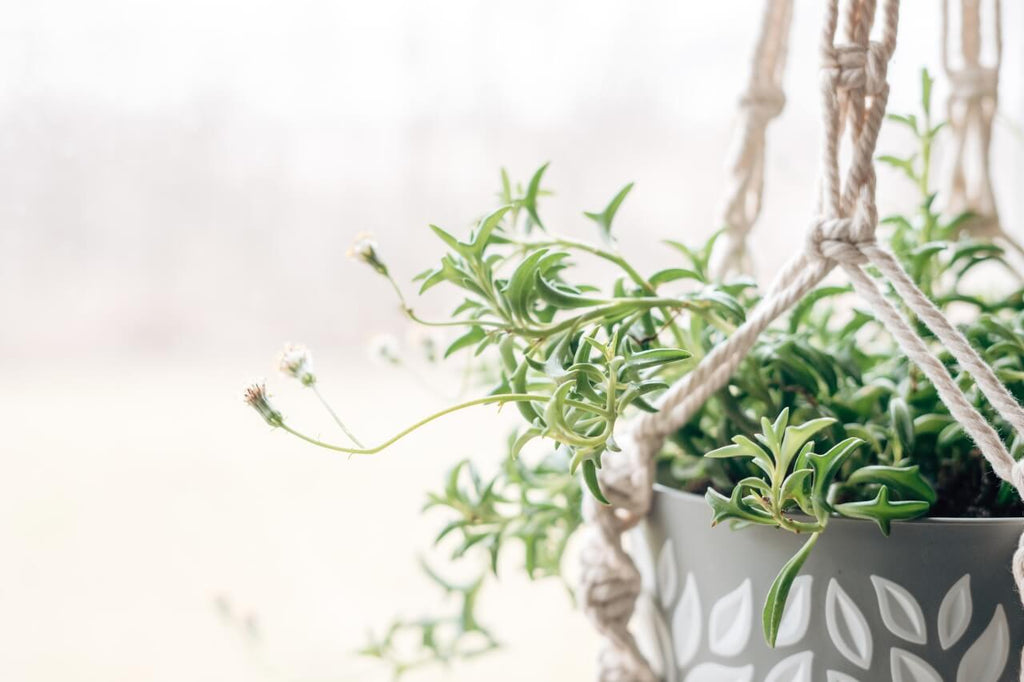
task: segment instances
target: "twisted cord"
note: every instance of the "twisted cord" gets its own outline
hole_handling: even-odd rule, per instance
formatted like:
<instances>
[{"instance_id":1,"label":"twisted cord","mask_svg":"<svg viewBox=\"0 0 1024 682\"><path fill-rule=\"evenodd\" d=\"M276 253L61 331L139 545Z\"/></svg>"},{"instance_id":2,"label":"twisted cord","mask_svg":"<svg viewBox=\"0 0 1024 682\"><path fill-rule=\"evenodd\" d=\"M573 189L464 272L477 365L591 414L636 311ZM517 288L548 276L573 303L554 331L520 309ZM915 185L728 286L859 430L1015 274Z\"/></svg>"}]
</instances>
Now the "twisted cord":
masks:
<instances>
[{"instance_id":1,"label":"twisted cord","mask_svg":"<svg viewBox=\"0 0 1024 682\"><path fill-rule=\"evenodd\" d=\"M751 274L753 265L747 242L749 234L761 211L763 193L766 135L768 124L782 112L785 102L782 81L792 14L792 0L766 0L758 42L753 56L748 84L739 102L738 134L728 165L730 178L721 215L721 223L724 228L724 249L714 268L719 277L735 273Z\"/></svg>"}]
</instances>

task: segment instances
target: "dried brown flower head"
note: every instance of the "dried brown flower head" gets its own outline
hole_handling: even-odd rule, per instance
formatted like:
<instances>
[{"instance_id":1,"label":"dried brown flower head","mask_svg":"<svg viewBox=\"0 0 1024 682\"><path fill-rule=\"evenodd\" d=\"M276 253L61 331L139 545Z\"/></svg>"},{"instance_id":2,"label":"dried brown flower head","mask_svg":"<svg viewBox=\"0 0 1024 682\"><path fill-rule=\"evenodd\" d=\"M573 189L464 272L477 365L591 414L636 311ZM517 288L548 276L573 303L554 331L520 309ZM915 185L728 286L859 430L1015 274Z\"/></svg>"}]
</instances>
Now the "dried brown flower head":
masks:
<instances>
[{"instance_id":1,"label":"dried brown flower head","mask_svg":"<svg viewBox=\"0 0 1024 682\"><path fill-rule=\"evenodd\" d=\"M283 423L283 416L270 402L265 383L262 379L250 383L246 388L243 394L243 399L245 403L249 405L259 413L268 424L274 427L280 427Z\"/></svg>"}]
</instances>

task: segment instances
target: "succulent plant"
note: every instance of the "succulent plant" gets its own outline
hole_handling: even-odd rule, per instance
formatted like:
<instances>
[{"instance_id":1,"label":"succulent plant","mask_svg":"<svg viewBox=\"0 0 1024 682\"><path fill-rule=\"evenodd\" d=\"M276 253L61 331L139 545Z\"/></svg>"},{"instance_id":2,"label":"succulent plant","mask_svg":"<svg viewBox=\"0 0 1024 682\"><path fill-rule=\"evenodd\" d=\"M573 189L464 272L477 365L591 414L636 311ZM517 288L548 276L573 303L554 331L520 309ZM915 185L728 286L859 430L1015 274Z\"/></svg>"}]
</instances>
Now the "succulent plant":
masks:
<instances>
[{"instance_id":1,"label":"succulent plant","mask_svg":"<svg viewBox=\"0 0 1024 682\"><path fill-rule=\"evenodd\" d=\"M417 276L420 295L442 286L459 295L447 320L424 320L409 302L375 242L362 235L351 253L394 288L407 318L419 325L457 331L442 356L461 356L487 368L476 375L490 381L482 395L431 415L378 445L364 448L325 403L351 444L328 443L299 431L268 399L262 383L249 392L260 400L251 402L271 425L317 445L352 454L373 454L439 416L481 405L515 404L523 420L489 479L481 475L475 462L459 465L428 506L445 510L450 518L437 540L457 539L454 561L482 550L486 560L479 579L461 587L438 578L446 593L460 596L459 615L445 620L455 632L441 643L436 619L396 623L363 652L390 662L397 674L430 661L457 658L463 637L483 637L485 650L496 642L471 613L487 573L497 574L498 556L513 540L523 545L526 571L532 576L558 575L566 543L580 522L578 503L584 486L598 501L606 502L597 477L604 457L617 452L616 427L629 413L654 410L651 400L732 332L760 298L750 279L715 280L709 266L718 234L696 249L674 240L665 243L679 258L676 266L646 274L619 251L612 225L633 184L622 187L602 210L583 213L597 227L597 243L557 235L540 217L546 163L522 186L502 172L498 208L483 216L465 238L431 225L446 251L438 264ZM804 546L780 572L762 615L766 639L774 643L789 589L817 539L834 515L871 520L886 534L891 522L924 515L961 516L1019 515L1024 507L1012 488L993 477L973 443L945 409L934 388L898 350L878 320L852 303L849 286L822 286L794 308L784 323L767 330L727 385L670 438L657 460L657 479L670 487L706 494L715 521L772 525L809 536ZM970 313L964 331L1015 395L1024 397L1024 290L977 292L976 268L1007 268L999 245L959 235L968 214L946 217L938 211L930 176L932 150L943 125L931 122L931 77L924 71L921 114L888 117L913 135L919 151L909 157L878 157L907 176L921 196L917 212L881 220L892 247L918 285L941 309L959 308ZM422 652L406 659L391 646L395 632L418 631ZM577 259L594 259L611 270L602 280L585 281L575 266ZM965 382L967 394L998 429L1007 426ZM960 374L954 359L941 356L955 378ZM1020 457L1024 444L1013 443L1014 455Z\"/></svg>"}]
</instances>

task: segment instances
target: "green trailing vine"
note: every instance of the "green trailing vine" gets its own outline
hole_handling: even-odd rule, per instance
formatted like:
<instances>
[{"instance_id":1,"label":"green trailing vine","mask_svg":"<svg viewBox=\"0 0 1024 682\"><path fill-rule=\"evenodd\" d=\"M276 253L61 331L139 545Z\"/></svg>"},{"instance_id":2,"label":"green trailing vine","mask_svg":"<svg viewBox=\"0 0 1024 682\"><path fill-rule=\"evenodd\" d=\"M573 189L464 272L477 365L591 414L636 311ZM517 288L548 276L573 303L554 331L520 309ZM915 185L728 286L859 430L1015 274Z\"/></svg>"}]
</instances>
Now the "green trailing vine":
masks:
<instances>
[{"instance_id":1,"label":"green trailing vine","mask_svg":"<svg viewBox=\"0 0 1024 682\"><path fill-rule=\"evenodd\" d=\"M741 324L760 296L750 280L718 281L709 274L717 234L697 249L675 241L665 243L678 259L674 266L650 273L629 261L617 246L615 220L633 185L625 185L601 210L583 213L597 230L594 243L558 235L540 217L546 164L520 186L502 171L498 207L482 217L465 236L431 225L445 251L439 262L416 277L420 295L444 287L459 300L445 320L427 320L417 313L371 238L361 236L349 254L387 281L411 322L454 332L442 357L462 356L489 368L478 375L492 379L479 396L430 415L376 445L364 446L324 401L347 441L329 442L309 436L273 405L261 381L249 387L245 399L269 425L312 443L348 454L373 454L435 419L475 406L514 404L522 422L488 477L474 460L459 464L427 505L446 519L436 541L454 563L474 561L476 579L456 584L429 570L454 609L447 616L395 622L362 651L389 664L396 675L421 666L481 654L498 643L476 617L477 598L512 547L531 578L559 577L566 546L579 524L583 490L604 502L597 475L605 456L617 453L616 428L632 412L653 410L653 400ZM992 475L977 449L941 402L933 386L902 355L870 312L860 309L848 286L821 286L793 309L784 323L767 329L730 381L669 439L656 461L658 481L674 488L706 495L714 523L775 526L807 537L802 547L779 571L763 609L766 641L774 644L790 585L835 516L873 521L887 535L892 522L923 516L1018 516L1024 508L1013 489ZM965 310L963 330L1015 396L1024 397L1024 290L981 291L969 275L980 268L1007 268L1000 246L960 235L969 215L944 216L930 178L931 159L944 125L932 121L931 77L923 71L921 112L888 117L915 139L914 154L878 158L910 179L920 199L914 213L883 218L885 236L917 285L944 310ZM307 351L289 350L282 358L281 369L315 391L318 386ZM998 430L1010 430L965 380L967 395ZM588 282L575 266L579 259L591 259L605 266L604 277ZM952 357L941 356L955 378L961 373ZM409 652L397 643L409 637L417 643ZM1024 445L1014 441L1011 452L1020 458Z\"/></svg>"}]
</instances>

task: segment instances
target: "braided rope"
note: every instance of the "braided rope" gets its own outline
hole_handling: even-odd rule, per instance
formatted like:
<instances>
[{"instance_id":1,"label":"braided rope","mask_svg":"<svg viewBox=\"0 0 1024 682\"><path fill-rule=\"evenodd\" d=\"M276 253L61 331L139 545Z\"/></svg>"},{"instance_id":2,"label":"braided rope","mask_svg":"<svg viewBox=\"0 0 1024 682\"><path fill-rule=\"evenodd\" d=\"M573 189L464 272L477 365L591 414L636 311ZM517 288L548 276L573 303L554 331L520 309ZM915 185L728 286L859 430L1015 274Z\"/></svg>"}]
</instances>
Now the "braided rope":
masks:
<instances>
[{"instance_id":1,"label":"braided rope","mask_svg":"<svg viewBox=\"0 0 1024 682\"><path fill-rule=\"evenodd\" d=\"M624 455L609 460L600 477L612 504L604 507L589 499L584 512L590 528L583 553L581 594L586 611L604 638L599 677L602 682L649 682L657 677L640 654L628 626L640 588L639 572L622 547L622 533L639 523L649 510L655 458L667 435L686 424L710 396L724 387L763 331L839 266L907 355L924 372L952 414L972 438L997 475L1024 495L1024 462L1015 462L996 432L964 394L946 368L916 332L913 324L886 296L866 268L872 266L887 280L908 310L928 327L974 380L986 399L1017 432L1024 435L1024 411L967 340L917 287L894 256L876 242L877 216L873 156L889 93L886 72L896 44L899 0L883 0L881 41L869 40L876 13L876 0L847 0L844 24L845 43L836 44L840 0L828 0L821 43L821 89L824 129L819 215L811 224L804 249L784 266L745 322L660 398L657 412L638 416L623 441ZM1024 599L1024 535L1013 559L1013 574ZM849 165L840 173L839 148L845 130L852 143ZM1024 682L1024 650L1020 680Z\"/></svg>"},{"instance_id":2,"label":"braided rope","mask_svg":"<svg viewBox=\"0 0 1024 682\"><path fill-rule=\"evenodd\" d=\"M737 273L751 274L754 265L748 248L748 236L761 211L763 191L767 125L784 109L785 99L782 84L792 13L792 0L766 0L758 42L753 55L748 83L739 103L736 143L728 162L729 180L724 205L721 212L721 223L724 227L725 247L715 265L715 271L722 275Z\"/></svg>"},{"instance_id":3,"label":"braided rope","mask_svg":"<svg viewBox=\"0 0 1024 682\"><path fill-rule=\"evenodd\" d=\"M998 89L1002 52L1002 0L993 0L994 55L989 66L981 63L982 42L980 0L960 0L960 65L953 66L950 59L950 33L949 0L942 0L942 64L951 86L947 102L947 118L953 141L953 154L948 177L949 210L957 212L968 211L975 215L962 226L965 233L998 241L1024 257L1024 246L1005 231L1000 222L990 171L990 157L994 116L998 107Z\"/></svg>"}]
</instances>

